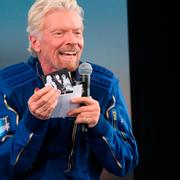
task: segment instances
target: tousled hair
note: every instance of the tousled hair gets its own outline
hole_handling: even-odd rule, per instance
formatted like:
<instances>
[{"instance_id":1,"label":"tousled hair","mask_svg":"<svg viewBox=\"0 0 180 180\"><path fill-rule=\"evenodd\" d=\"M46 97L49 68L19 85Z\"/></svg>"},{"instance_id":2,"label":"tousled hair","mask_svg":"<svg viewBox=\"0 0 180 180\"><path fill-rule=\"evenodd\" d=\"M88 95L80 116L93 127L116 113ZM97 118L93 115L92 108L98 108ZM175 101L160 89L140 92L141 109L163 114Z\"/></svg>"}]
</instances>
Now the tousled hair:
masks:
<instances>
[{"instance_id":1,"label":"tousled hair","mask_svg":"<svg viewBox=\"0 0 180 180\"><path fill-rule=\"evenodd\" d=\"M72 10L78 13L82 20L83 22L83 9L78 5L76 0L36 0L32 6L31 7L28 13L28 21L27 32L32 35L38 37L36 36L40 36L41 26L43 17L50 11L53 10L63 8L69 10L69 11ZM32 47L30 40L28 50L32 55L36 55L36 53Z\"/></svg>"}]
</instances>

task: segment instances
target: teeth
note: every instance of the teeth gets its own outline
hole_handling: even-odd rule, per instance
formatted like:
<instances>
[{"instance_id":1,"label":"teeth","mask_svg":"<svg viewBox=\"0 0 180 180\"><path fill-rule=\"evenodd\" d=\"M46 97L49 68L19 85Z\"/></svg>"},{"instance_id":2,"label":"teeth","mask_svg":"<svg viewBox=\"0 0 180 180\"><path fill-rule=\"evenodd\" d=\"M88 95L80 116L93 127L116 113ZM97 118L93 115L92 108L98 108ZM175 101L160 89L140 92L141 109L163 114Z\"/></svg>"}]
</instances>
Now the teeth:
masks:
<instances>
[{"instance_id":1,"label":"teeth","mask_svg":"<svg viewBox=\"0 0 180 180\"><path fill-rule=\"evenodd\" d=\"M61 52L61 54L70 55L76 55L76 52L72 52L66 51L68 52Z\"/></svg>"}]
</instances>

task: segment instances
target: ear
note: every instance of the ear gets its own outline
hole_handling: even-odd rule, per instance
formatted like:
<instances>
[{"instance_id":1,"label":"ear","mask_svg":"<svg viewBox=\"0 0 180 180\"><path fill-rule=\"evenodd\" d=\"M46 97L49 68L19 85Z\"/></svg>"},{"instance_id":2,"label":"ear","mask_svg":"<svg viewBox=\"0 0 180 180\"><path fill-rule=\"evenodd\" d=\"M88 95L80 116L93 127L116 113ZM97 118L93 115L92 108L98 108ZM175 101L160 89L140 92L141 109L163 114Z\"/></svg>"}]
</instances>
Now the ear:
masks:
<instances>
[{"instance_id":1,"label":"ear","mask_svg":"<svg viewBox=\"0 0 180 180\"><path fill-rule=\"evenodd\" d=\"M31 43L31 45L35 52L39 53L41 49L40 48L40 43L38 39L37 38L37 37L30 35L29 36L29 40Z\"/></svg>"}]
</instances>

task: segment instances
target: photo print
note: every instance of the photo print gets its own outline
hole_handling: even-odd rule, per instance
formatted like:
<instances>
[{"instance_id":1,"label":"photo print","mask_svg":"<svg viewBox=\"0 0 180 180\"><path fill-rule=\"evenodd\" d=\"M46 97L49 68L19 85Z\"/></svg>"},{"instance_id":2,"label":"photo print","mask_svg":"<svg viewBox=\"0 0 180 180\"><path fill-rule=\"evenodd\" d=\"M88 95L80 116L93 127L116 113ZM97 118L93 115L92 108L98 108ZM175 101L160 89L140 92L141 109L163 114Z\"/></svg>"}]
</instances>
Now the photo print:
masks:
<instances>
[{"instance_id":1,"label":"photo print","mask_svg":"<svg viewBox=\"0 0 180 180\"><path fill-rule=\"evenodd\" d=\"M61 94L72 93L73 91L73 87L71 79L68 71L66 70L68 69L61 69L61 70L48 74L44 76L43 75L43 80L45 84L46 85L50 85L56 89L59 89L61 92Z\"/></svg>"}]
</instances>

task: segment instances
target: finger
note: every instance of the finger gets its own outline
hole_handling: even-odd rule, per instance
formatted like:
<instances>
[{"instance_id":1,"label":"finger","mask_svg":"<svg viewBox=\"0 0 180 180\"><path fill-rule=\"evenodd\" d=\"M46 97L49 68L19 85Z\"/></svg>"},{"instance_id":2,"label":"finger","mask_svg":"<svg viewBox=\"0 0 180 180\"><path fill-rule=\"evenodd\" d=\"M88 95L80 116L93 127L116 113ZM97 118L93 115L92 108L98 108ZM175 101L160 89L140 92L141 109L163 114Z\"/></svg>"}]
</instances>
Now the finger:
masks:
<instances>
[{"instance_id":1,"label":"finger","mask_svg":"<svg viewBox=\"0 0 180 180\"><path fill-rule=\"evenodd\" d=\"M83 112L77 115L76 119L78 119L78 118L83 120L84 123L84 119L88 118L95 119L99 118L100 114L100 113L95 111L93 112Z\"/></svg>"},{"instance_id":2,"label":"finger","mask_svg":"<svg viewBox=\"0 0 180 180\"><path fill-rule=\"evenodd\" d=\"M49 100L50 100L52 96L56 94L56 93L60 95L60 92L58 90L52 89L51 90L46 93L46 94L36 101L33 102L32 99L30 100L28 104L31 106L31 109L38 109L42 107L43 105L47 104Z\"/></svg>"},{"instance_id":3,"label":"finger","mask_svg":"<svg viewBox=\"0 0 180 180\"><path fill-rule=\"evenodd\" d=\"M48 106L50 103L51 98L55 97L53 96L58 97L60 95L60 91L55 89L53 89L51 90L39 99L36 103L37 107L41 107L47 104Z\"/></svg>"},{"instance_id":4,"label":"finger","mask_svg":"<svg viewBox=\"0 0 180 180\"><path fill-rule=\"evenodd\" d=\"M49 119L50 118L53 111L57 103L57 99L55 104L54 102L54 107L52 107L52 106L47 109L45 110L47 111L43 111L40 113L38 115L40 119Z\"/></svg>"},{"instance_id":5,"label":"finger","mask_svg":"<svg viewBox=\"0 0 180 180\"><path fill-rule=\"evenodd\" d=\"M43 87L44 88L37 90L39 91L35 91L35 93L34 93L32 97L31 95L31 101L37 101L38 100L43 96L53 89L55 89L51 86L47 86Z\"/></svg>"},{"instance_id":6,"label":"finger","mask_svg":"<svg viewBox=\"0 0 180 180\"><path fill-rule=\"evenodd\" d=\"M76 108L72 110L67 113L69 117L70 116L73 116L83 112L94 112L95 111L100 112L100 110L99 103L97 102L93 102L95 103L90 105L84 106L83 106Z\"/></svg>"},{"instance_id":7,"label":"finger","mask_svg":"<svg viewBox=\"0 0 180 180\"><path fill-rule=\"evenodd\" d=\"M50 97L46 103L42 104L42 101L38 100L40 101L40 103L38 102L33 102L29 101L28 104L29 109L32 114L36 116L40 116L41 112L46 110L48 108L45 108L46 104L48 104L46 105L50 107L50 108L54 106L50 104L54 104L52 103L59 97L60 93L59 91L55 91L55 94L54 94ZM54 91L53 89L52 91ZM52 97L52 101L51 99ZM42 108L43 106L43 110Z\"/></svg>"},{"instance_id":8,"label":"finger","mask_svg":"<svg viewBox=\"0 0 180 180\"><path fill-rule=\"evenodd\" d=\"M46 110L50 109L54 110L55 106L56 106L59 95L59 92L56 91L49 99L47 103L46 103L40 108L40 112L46 111Z\"/></svg>"},{"instance_id":9,"label":"finger","mask_svg":"<svg viewBox=\"0 0 180 180\"><path fill-rule=\"evenodd\" d=\"M91 106L82 106L78 108L76 108L72 110L67 113L69 117L70 116L73 116L83 112L89 112L97 110L93 107Z\"/></svg>"},{"instance_id":10,"label":"finger","mask_svg":"<svg viewBox=\"0 0 180 180\"><path fill-rule=\"evenodd\" d=\"M79 104L92 105L90 104L94 103L95 100L90 97L81 97L77 98L74 98L70 101L74 104Z\"/></svg>"},{"instance_id":11,"label":"finger","mask_svg":"<svg viewBox=\"0 0 180 180\"><path fill-rule=\"evenodd\" d=\"M99 113L93 112L91 113L82 113L77 116L76 119L75 123L80 124L88 124L88 127L94 127L97 123L99 119L100 115Z\"/></svg>"}]
</instances>

